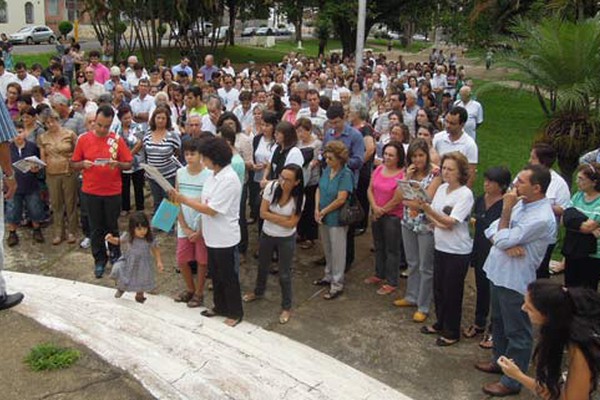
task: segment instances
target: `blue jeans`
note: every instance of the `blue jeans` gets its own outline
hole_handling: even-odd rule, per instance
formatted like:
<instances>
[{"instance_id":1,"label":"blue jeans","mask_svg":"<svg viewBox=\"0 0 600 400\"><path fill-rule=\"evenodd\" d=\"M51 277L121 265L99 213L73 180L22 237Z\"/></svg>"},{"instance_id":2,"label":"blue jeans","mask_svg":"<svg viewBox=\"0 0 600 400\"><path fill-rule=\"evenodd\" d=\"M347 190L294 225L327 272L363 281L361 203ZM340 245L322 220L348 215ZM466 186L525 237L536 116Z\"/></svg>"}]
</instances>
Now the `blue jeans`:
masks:
<instances>
[{"instance_id":1,"label":"blue jeans","mask_svg":"<svg viewBox=\"0 0 600 400\"><path fill-rule=\"evenodd\" d=\"M32 222L40 222L44 220L44 205L41 199L40 192L36 191L28 194L15 194L14 197L6 202L6 222L13 224L18 224L22 221L23 205L27 208L28 215Z\"/></svg>"},{"instance_id":2,"label":"blue jeans","mask_svg":"<svg viewBox=\"0 0 600 400\"><path fill-rule=\"evenodd\" d=\"M492 311L491 315L492 325L492 335L494 343L492 362L496 363L500 356L504 356L514 361L521 371L527 371L532 353L533 341L531 324L527 315L521 308L524 302L524 296L516 291L502 287L496 286L492 283L491 286L491 303ZM511 389L521 389L521 384L513 379L503 375L500 382Z\"/></svg>"}]
</instances>

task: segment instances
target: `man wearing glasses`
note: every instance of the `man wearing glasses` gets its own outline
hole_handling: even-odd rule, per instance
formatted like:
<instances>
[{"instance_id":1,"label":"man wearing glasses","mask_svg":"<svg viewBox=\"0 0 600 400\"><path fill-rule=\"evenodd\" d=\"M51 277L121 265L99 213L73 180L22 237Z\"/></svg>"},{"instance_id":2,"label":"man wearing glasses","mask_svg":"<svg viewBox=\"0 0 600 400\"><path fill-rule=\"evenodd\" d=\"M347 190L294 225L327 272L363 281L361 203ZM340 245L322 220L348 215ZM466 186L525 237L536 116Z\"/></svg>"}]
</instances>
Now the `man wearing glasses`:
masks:
<instances>
[{"instance_id":1,"label":"man wearing glasses","mask_svg":"<svg viewBox=\"0 0 600 400\"><path fill-rule=\"evenodd\" d=\"M80 86L86 98L91 101L97 101L100 96L107 93L103 85L95 80L95 73L94 69L88 66L85 70L85 74L86 82L81 85Z\"/></svg>"}]
</instances>

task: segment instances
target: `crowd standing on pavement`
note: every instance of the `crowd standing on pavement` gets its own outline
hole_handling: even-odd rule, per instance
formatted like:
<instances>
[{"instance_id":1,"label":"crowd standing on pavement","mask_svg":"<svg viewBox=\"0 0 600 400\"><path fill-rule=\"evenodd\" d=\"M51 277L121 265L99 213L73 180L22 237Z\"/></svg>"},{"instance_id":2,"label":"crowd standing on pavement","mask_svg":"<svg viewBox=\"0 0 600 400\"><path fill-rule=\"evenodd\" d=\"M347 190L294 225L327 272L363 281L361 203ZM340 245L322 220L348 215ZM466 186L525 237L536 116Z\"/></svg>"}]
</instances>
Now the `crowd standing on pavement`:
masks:
<instances>
[{"instance_id":1,"label":"crowd standing on pavement","mask_svg":"<svg viewBox=\"0 0 600 400\"><path fill-rule=\"evenodd\" d=\"M176 260L185 288L174 300L193 308L204 306L205 285L213 290L213 307L202 310L205 317L224 316L227 325L234 327L243 319L243 304L263 299L269 272L278 274L282 295L279 323L286 324L293 315L293 273L295 252L322 246L324 272L313 284L325 288L322 298L329 302L344 294L344 279L355 259L355 238L372 228L375 273L363 282L382 296L398 295L393 305L414 309L413 322L425 323L419 331L436 337L436 346L450 347L463 338L480 338L479 346L493 350L489 361L475 363L479 371L503 374L499 380L484 386L482 391L495 397L516 394L525 386L546 398L584 398L597 386L599 341L597 328L600 257L600 151L583 155L577 174L577 192L572 196L563 178L552 169L557 156L551 145L534 144L527 164L512 180L510 170L500 165L483 172L483 194L476 199L473 192L479 158L477 130L484 121L482 107L454 52L448 57L434 48L426 61L413 63L367 52L360 67L336 54L312 59L292 52L279 62L259 66L251 62L237 70L228 59L218 66L211 54L197 70L186 55L171 68L160 55L154 65L142 65L134 55L111 66L98 50L85 54L75 42L45 67L0 59L0 160L6 186L7 246L17 246L31 224L33 242L44 243L43 226L51 224L52 246L75 245L92 249L95 277L103 278L109 265L117 286L116 298L132 291L140 304L155 285L155 267L162 273L163 261L149 217L170 201L180 208L176 228ZM474 323L462 329L463 288L469 266L475 268L477 301ZM565 286L536 278L547 278L560 224L568 230L562 252L565 275ZM238 270L254 256L258 261L256 286L242 295ZM22 294L8 295L0 274L0 310L21 302ZM563 349L568 349L570 379L561 387L559 377ZM29 169L13 168L12 163L35 155L43 164L30 162ZM541 340L535 350L531 322L542 325ZM525 376L533 353L536 360L536 379ZM118 217L128 217L128 232L119 232ZM249 237L248 225L258 224L259 238ZM144 191L151 191L151 209L144 208ZM405 293L398 293L400 278L408 278ZM256 254L247 255L250 241L258 243ZM146 171L142 164L150 165L159 176ZM574 334L572 327L587 327ZM136 208L132 212L131 190Z\"/></svg>"}]
</instances>

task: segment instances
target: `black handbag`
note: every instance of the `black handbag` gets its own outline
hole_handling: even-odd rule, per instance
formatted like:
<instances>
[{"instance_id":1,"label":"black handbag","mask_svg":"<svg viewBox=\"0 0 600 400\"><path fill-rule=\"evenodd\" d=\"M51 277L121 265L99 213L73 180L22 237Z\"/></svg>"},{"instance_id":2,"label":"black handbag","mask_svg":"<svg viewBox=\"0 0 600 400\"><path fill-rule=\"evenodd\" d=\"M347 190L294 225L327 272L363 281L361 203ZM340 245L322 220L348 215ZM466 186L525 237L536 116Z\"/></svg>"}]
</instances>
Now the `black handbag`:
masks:
<instances>
[{"instance_id":1,"label":"black handbag","mask_svg":"<svg viewBox=\"0 0 600 400\"><path fill-rule=\"evenodd\" d=\"M362 221L365 217L365 213L360 203L352 193L349 198L340 209L339 219L340 225L345 226L353 225L358 223Z\"/></svg>"}]
</instances>

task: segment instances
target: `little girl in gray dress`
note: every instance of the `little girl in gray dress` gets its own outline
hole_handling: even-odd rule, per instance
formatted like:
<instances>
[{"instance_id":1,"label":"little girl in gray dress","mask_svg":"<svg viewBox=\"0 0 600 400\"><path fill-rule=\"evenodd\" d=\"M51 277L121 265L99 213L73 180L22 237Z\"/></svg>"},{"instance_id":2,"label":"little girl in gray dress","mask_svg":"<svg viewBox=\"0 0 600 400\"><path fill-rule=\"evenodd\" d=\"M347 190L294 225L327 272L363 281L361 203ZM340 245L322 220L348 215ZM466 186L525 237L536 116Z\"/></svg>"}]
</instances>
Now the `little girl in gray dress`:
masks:
<instances>
[{"instance_id":1,"label":"little girl in gray dress","mask_svg":"<svg viewBox=\"0 0 600 400\"><path fill-rule=\"evenodd\" d=\"M122 234L120 238L114 237L110 233L106 235L105 240L114 245L121 245L122 255L113 265L110 277L116 280L117 290L114 297L119 298L126 292L136 292L135 300L142 304L146 299L143 293L152 290L156 287L153 262L155 259L158 271L162 273L164 269L160 252L154 239L150 227L150 223L146 215L142 211L131 214L129 221L129 227L128 232Z\"/></svg>"}]
</instances>

